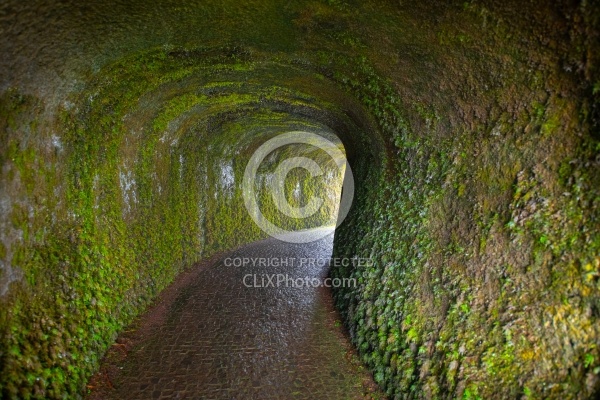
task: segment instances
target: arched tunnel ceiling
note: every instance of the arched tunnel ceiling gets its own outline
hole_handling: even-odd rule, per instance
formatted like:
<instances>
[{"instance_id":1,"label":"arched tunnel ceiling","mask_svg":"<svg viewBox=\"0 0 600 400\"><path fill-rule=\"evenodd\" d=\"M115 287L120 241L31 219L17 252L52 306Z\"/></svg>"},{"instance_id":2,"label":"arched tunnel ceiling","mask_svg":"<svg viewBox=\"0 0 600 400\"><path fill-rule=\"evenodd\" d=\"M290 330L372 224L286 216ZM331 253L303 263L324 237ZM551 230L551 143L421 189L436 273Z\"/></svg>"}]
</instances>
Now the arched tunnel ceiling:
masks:
<instances>
[{"instance_id":1,"label":"arched tunnel ceiling","mask_svg":"<svg viewBox=\"0 0 600 400\"><path fill-rule=\"evenodd\" d=\"M594 35L589 33L593 12L585 13L585 5L580 11L561 3L552 4L508 2L503 6L492 2L472 3L468 2L396 5L392 2L308 2L248 1L241 4L216 1L179 2L167 1L153 3L137 2L84 3L71 1L21 3L8 1L3 3L3 31L6 38L0 45L3 53L13 57L3 57L0 71L4 87L12 83L38 90L50 89L45 95L56 93L58 88L71 89L85 82L87 74L96 72L103 66L129 54L155 47L184 46L189 48L221 46L231 44L274 55L338 52L352 57L361 54L391 75L408 87L414 81L438 83L453 74L468 68L475 74L500 74L502 69L515 73L502 62L502 53L511 58L508 64L527 62L532 68L548 59L555 61L561 57L557 50L571 53L562 61L565 68L580 69L578 58L585 49L586 41L594 41ZM584 36L578 48L567 48L561 40L565 34ZM501 44L503 36L522 36L509 43ZM541 46L528 50L527 43L540 40ZM494 70L490 69L485 55L494 58ZM467 43L466 48L457 47L455 42ZM459 19L455 13L464 12Z\"/></svg>"},{"instance_id":2,"label":"arched tunnel ceiling","mask_svg":"<svg viewBox=\"0 0 600 400\"><path fill-rule=\"evenodd\" d=\"M357 278L360 287L335 291L335 298L352 340L377 383L392 398L591 398L600 391L600 330L599 147L600 101L598 6L595 2L490 1L298 1L22 2L10 0L0 5L0 164L0 255L1 395L10 398L77 398L115 335L187 266L216 252L264 237L235 195L227 201L230 174L237 183L251 152L266 140L283 132L303 130L341 139L356 178L356 193L351 213L336 234L334 251L337 257L369 257L373 262L369 268L344 267L332 270L332 276Z\"/></svg>"}]
</instances>

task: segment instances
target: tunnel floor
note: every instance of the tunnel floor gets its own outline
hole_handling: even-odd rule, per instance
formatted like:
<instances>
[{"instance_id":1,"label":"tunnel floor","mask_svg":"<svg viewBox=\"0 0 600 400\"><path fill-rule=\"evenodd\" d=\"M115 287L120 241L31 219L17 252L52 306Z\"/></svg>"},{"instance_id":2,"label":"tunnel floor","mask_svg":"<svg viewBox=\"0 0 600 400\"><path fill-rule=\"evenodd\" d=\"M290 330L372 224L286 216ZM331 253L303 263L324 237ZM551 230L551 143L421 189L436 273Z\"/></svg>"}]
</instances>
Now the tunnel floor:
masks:
<instances>
[{"instance_id":1,"label":"tunnel floor","mask_svg":"<svg viewBox=\"0 0 600 400\"><path fill-rule=\"evenodd\" d=\"M158 301L118 338L105 358L99 372L90 380L88 398L97 399L359 399L380 397L370 376L359 363L339 322L339 316L333 306L330 289L310 285L296 286L289 280L276 284L277 279L317 278L322 280L327 274L327 267L311 260L329 259L332 251L333 233L320 240L306 244L292 244L270 239L252 244L232 252L214 257L180 276L174 284L162 293ZM238 266L246 257L256 265ZM307 235L316 233L309 231L300 234ZM273 275L273 286L268 282Z\"/></svg>"}]
</instances>

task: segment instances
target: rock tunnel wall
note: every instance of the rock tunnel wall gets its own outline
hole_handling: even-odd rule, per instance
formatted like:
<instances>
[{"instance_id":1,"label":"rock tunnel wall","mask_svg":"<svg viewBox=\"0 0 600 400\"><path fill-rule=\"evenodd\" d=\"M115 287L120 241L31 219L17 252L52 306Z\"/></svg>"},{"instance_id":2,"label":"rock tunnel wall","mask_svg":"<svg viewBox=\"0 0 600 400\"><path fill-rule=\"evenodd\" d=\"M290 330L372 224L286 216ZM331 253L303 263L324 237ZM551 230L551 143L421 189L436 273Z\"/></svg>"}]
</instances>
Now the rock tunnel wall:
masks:
<instances>
[{"instance_id":1,"label":"rock tunnel wall","mask_svg":"<svg viewBox=\"0 0 600 400\"><path fill-rule=\"evenodd\" d=\"M334 268L331 275L357 278L358 288L337 290L335 297L355 346L389 397L406 398L589 398L599 391L600 335L599 139L598 8L593 2L420 2L278 1L143 4L5 3L0 21L7 38L2 40L2 95L0 103L1 220L0 224L1 300L0 392L7 398L77 398L115 334L185 267L212 253L264 237L239 200L239 180L248 157L266 139L284 131L305 130L340 137L356 179L356 196L349 216L335 234L335 256L372 258L371 267Z\"/></svg>"},{"instance_id":2,"label":"rock tunnel wall","mask_svg":"<svg viewBox=\"0 0 600 400\"><path fill-rule=\"evenodd\" d=\"M131 57L100 70L82 91L73 96L59 109L50 129L38 136L35 130L35 104L40 101L9 89L5 97L5 156L9 164L3 179L20 198L6 196L8 220L4 224L3 299L9 307L3 308L3 326L10 328L3 339L5 392L12 396L60 396L65 390L73 395L80 392L80 387L119 330L187 266L214 253L267 237L253 221L244 205L241 182L249 158L261 143L278 134L295 131L316 132L343 147L340 141L320 119L329 119L332 125L352 122L320 108L320 101L278 86L274 79L261 85L244 82L253 76L282 74L281 67L268 64L254 65L234 48L171 51L157 50ZM342 176L324 173L321 179L309 179L298 170L291 171L284 185L292 206L299 207L316 192L326 201L310 218L288 218L279 212L268 188L280 160L293 156L322 157L298 145L281 148L269 155L259 170L255 183L261 212L273 223L288 231L335 224ZM285 78L291 78L293 71L285 70ZM326 167L331 158L318 163Z\"/></svg>"}]
</instances>

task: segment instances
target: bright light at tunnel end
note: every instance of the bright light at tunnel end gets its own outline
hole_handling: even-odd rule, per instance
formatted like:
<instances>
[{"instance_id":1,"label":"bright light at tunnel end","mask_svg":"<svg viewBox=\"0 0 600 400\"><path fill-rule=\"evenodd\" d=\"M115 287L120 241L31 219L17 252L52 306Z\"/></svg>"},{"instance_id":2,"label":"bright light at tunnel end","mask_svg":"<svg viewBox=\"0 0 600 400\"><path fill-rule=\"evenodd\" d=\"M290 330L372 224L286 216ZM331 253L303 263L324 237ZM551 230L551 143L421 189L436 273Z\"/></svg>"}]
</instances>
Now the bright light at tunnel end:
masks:
<instances>
[{"instance_id":1,"label":"bright light at tunnel end","mask_svg":"<svg viewBox=\"0 0 600 400\"><path fill-rule=\"evenodd\" d=\"M255 185L258 170L264 159L271 153L281 147L293 144L305 144L316 147L327 153L333 159L338 170L343 177L342 194L336 224L336 228L341 224L347 215L352 204L354 193L354 182L353 175L345 155L336 144L318 134L301 131L292 131L277 136L264 143L254 152L247 165L245 170L242 189L245 207L253 220L262 231L279 240L290 243L307 243L319 240L330 234L332 230L326 229L319 229L312 231L310 235L299 234L293 231L289 231L275 225L263 215L256 200ZM283 180L270 188L277 209L285 215L303 219L308 218L318 211L324 199L312 197L304 207L294 207L287 201L283 188ZM295 168L301 168L307 170L311 176L319 176L323 170L314 160L304 157L289 157L277 167L284 179L288 172ZM326 228L325 225L318 228Z\"/></svg>"}]
</instances>

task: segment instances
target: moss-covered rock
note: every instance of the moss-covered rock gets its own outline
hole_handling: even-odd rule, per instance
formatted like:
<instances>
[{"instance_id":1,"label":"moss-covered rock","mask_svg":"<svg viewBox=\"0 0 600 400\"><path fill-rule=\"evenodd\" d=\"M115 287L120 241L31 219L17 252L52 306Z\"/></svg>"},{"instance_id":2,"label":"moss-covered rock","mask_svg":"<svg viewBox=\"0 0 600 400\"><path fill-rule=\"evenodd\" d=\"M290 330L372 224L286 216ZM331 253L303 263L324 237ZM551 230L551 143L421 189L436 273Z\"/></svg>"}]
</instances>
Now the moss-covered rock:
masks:
<instances>
[{"instance_id":1,"label":"moss-covered rock","mask_svg":"<svg viewBox=\"0 0 600 400\"><path fill-rule=\"evenodd\" d=\"M0 112L0 328L0 393L7 398L61 398L81 396L86 380L118 331L136 315L186 266L215 252L265 237L242 206L240 180L250 155L266 140L285 131L305 130L341 139L355 176L356 192L351 213L335 235L335 256L371 258L372 264L334 268L332 276L357 278L358 287L337 289L335 296L354 343L379 384L393 398L591 398L600 391L600 240L599 229L600 147L598 5L590 2L449 1L441 3L353 1L269 1L225 2L215 0L196 3L176 2L49 7L38 2L34 18L16 1L1 6L3 31ZM278 214L270 196L262 190L260 203L273 220L288 228L302 228L329 218L336 209L336 198L310 221L289 220ZM294 205L331 184L295 173L285 185ZM321 157L291 146L272 157L272 164L294 153ZM291 195L298 183L306 189L303 198ZM269 164L261 173L267 177L272 171Z\"/></svg>"}]
</instances>

